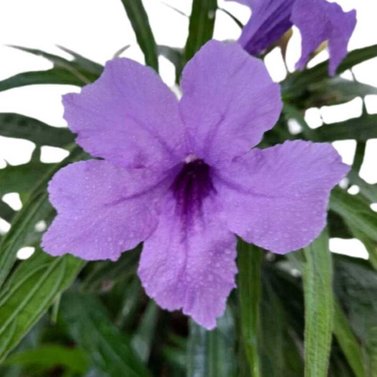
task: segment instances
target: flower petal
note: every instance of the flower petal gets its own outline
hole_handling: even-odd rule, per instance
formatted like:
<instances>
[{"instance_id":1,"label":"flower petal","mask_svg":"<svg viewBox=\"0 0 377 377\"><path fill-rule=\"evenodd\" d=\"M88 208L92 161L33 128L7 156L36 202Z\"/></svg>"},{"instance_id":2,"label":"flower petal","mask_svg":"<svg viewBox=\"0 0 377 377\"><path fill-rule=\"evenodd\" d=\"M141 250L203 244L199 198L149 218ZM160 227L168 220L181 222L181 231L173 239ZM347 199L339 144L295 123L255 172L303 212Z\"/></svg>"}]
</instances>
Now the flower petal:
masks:
<instances>
[{"instance_id":1,"label":"flower petal","mask_svg":"<svg viewBox=\"0 0 377 377\"><path fill-rule=\"evenodd\" d=\"M236 266L235 262L236 250L236 238L229 232L216 215L216 210L209 200L205 200L202 217L197 217L195 223L188 228L182 223L176 212L176 204L173 198L169 198L166 202L160 217L159 225L151 237L144 242L144 248L141 255L139 270L139 275L147 294L154 299L163 308L170 310L182 309L184 314L190 315L196 322L208 329L216 327L216 318L224 312L226 300L235 283Z\"/></svg>"},{"instance_id":2,"label":"flower petal","mask_svg":"<svg viewBox=\"0 0 377 377\"><path fill-rule=\"evenodd\" d=\"M292 25L290 18L294 0L256 0L251 3L252 11L252 16L246 24L243 29L239 42L250 54L257 55L277 41Z\"/></svg>"},{"instance_id":3,"label":"flower petal","mask_svg":"<svg viewBox=\"0 0 377 377\"><path fill-rule=\"evenodd\" d=\"M78 134L77 142L88 152L94 156L104 158L119 166L135 168L143 167L170 166L182 158L184 146L182 125L178 113L178 102L176 97L160 79L153 70L131 60L119 58L108 62L101 77L95 82L83 88L80 94L69 94L64 97L65 117L71 130Z\"/></svg>"},{"instance_id":4,"label":"flower petal","mask_svg":"<svg viewBox=\"0 0 377 377\"><path fill-rule=\"evenodd\" d=\"M295 66L301 70L308 61L311 55L320 45L324 41L329 41L330 56L329 73L334 75L338 66L346 55L348 42L356 25L356 11L344 12L338 4L334 3L330 3L324 0L296 0L292 10L291 20L300 30L302 38L302 50L301 57Z\"/></svg>"},{"instance_id":5,"label":"flower petal","mask_svg":"<svg viewBox=\"0 0 377 377\"><path fill-rule=\"evenodd\" d=\"M229 229L248 241L276 253L282 254L298 249L307 245L317 237L325 225L327 207L330 191L346 173L349 167L343 164L335 149L329 144L313 143L301 141L295 141L262 150L256 149L225 167L218 174L218 179L214 181L217 192L223 203L227 216Z\"/></svg>"},{"instance_id":6,"label":"flower petal","mask_svg":"<svg viewBox=\"0 0 377 377\"><path fill-rule=\"evenodd\" d=\"M50 200L59 213L43 237L43 249L51 255L59 255L70 253L87 260L117 259L123 251L133 248L151 234L157 225L157 214L158 210L156 201L160 195L155 186L165 186L151 181L150 177L155 175L141 169L131 172L124 169L115 167L106 161L91 160L72 164L60 170L53 178L49 185Z\"/></svg>"},{"instance_id":7,"label":"flower petal","mask_svg":"<svg viewBox=\"0 0 377 377\"><path fill-rule=\"evenodd\" d=\"M236 156L243 154L260 141L263 133L273 127L281 111L280 87L272 81L262 61L250 56L237 43L224 43L216 41L210 41L200 50L186 66L183 72L182 81L183 97L180 103L180 112L186 128L191 152L205 159L208 164L213 165L220 161L229 160Z\"/></svg>"}]
</instances>

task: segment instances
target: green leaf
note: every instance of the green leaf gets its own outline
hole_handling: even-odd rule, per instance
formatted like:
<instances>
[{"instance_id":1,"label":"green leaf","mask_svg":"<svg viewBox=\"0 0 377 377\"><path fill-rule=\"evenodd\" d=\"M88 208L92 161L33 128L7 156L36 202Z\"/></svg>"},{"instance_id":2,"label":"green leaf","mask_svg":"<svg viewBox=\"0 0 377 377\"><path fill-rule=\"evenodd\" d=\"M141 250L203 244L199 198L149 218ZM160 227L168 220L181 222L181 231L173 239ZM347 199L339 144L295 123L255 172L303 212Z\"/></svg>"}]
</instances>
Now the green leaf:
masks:
<instances>
[{"instance_id":1,"label":"green leaf","mask_svg":"<svg viewBox=\"0 0 377 377\"><path fill-rule=\"evenodd\" d=\"M10 223L14 217L16 213L8 204L0 200L0 217ZM1 169L0 172L1 173ZM0 175L1 177L1 174Z\"/></svg>"},{"instance_id":2,"label":"green leaf","mask_svg":"<svg viewBox=\"0 0 377 377\"><path fill-rule=\"evenodd\" d=\"M284 92L283 95L286 101L289 101L302 108L306 109L310 107L319 107L327 105L333 105L347 102L359 96L364 97L367 95L377 94L377 87L372 86L355 81L345 79L338 77L330 78L316 82L310 83L305 89L305 96L302 92L295 90L288 92Z\"/></svg>"},{"instance_id":3,"label":"green leaf","mask_svg":"<svg viewBox=\"0 0 377 377\"><path fill-rule=\"evenodd\" d=\"M145 57L146 64L158 71L158 61L157 48L155 40L150 26L148 16L144 8L143 4L141 0L122 0L123 5L125 9L134 31L139 45Z\"/></svg>"},{"instance_id":4,"label":"green leaf","mask_svg":"<svg viewBox=\"0 0 377 377\"><path fill-rule=\"evenodd\" d=\"M235 345L235 332L233 319L229 311L226 311L225 315L218 320L218 324L215 330L211 331L207 331L203 328L190 320L190 333L187 352L187 377L232 377L236 376L236 357L234 353Z\"/></svg>"},{"instance_id":5,"label":"green leaf","mask_svg":"<svg viewBox=\"0 0 377 377\"><path fill-rule=\"evenodd\" d=\"M372 138L377 138L377 114L370 115L366 114L358 118L354 118L344 121L330 124L326 124L312 131L308 136L312 141L330 141L354 139L360 141L366 141Z\"/></svg>"},{"instance_id":6,"label":"green leaf","mask_svg":"<svg viewBox=\"0 0 377 377\"><path fill-rule=\"evenodd\" d=\"M19 266L7 281L0 294L0 360L4 359L10 350L14 348L31 328L52 304L56 297L70 285L78 273L82 266L83 262L71 256L66 256L58 258L53 258L42 252L38 252L29 259L23 262Z\"/></svg>"},{"instance_id":7,"label":"green leaf","mask_svg":"<svg viewBox=\"0 0 377 377\"><path fill-rule=\"evenodd\" d=\"M148 372L131 347L130 340L117 329L112 323L108 316L107 312L98 299L93 296L70 292L69 294L63 295L61 303L61 314L70 334L79 345L88 352L92 365L97 373L103 377L117 377L121 376L134 377L150 376Z\"/></svg>"},{"instance_id":8,"label":"green leaf","mask_svg":"<svg viewBox=\"0 0 377 377\"><path fill-rule=\"evenodd\" d=\"M153 301L149 301L148 305L142 317L135 334L132 340L133 347L139 356L141 360L145 362L148 361L151 352L151 348L153 343L153 339L156 332L157 323L158 315L158 308Z\"/></svg>"},{"instance_id":9,"label":"green leaf","mask_svg":"<svg viewBox=\"0 0 377 377\"><path fill-rule=\"evenodd\" d=\"M366 377L363 361L363 354L360 345L355 336L346 316L343 311L339 303L335 301L334 320L334 333L339 344L344 354L356 377Z\"/></svg>"},{"instance_id":10,"label":"green leaf","mask_svg":"<svg viewBox=\"0 0 377 377\"><path fill-rule=\"evenodd\" d=\"M202 45L212 38L217 7L217 0L193 0L189 26L189 33L185 48L184 54L185 62L192 58L195 53L199 50Z\"/></svg>"},{"instance_id":11,"label":"green leaf","mask_svg":"<svg viewBox=\"0 0 377 377\"><path fill-rule=\"evenodd\" d=\"M327 231L323 231L322 233L311 245L304 249L306 260L303 277L304 287L305 309L305 377L327 377L328 373L329 359L331 347L333 324L333 314L334 304L332 286L332 261L331 254L328 248L328 238Z\"/></svg>"},{"instance_id":12,"label":"green leaf","mask_svg":"<svg viewBox=\"0 0 377 377\"><path fill-rule=\"evenodd\" d=\"M375 271L368 262L364 260L337 255L334 259L335 270L335 276L334 285L336 293L342 305L354 332L362 346L362 351L364 355L361 361L365 361L366 373L367 376L374 376L375 369L371 368L375 365L376 349L375 338L377 326L377 276Z\"/></svg>"},{"instance_id":13,"label":"green leaf","mask_svg":"<svg viewBox=\"0 0 377 377\"><path fill-rule=\"evenodd\" d=\"M57 84L82 86L91 82L97 79L102 70L101 66L69 50L65 49L65 51L70 53L74 58L73 62L59 56L45 52L40 50L16 46L11 46L13 47L32 54L44 57L53 63L54 67L48 70L25 72L15 75L4 80L0 81L0 91L4 91L10 89L29 85L44 84Z\"/></svg>"},{"instance_id":14,"label":"green leaf","mask_svg":"<svg viewBox=\"0 0 377 377\"><path fill-rule=\"evenodd\" d=\"M29 140L38 145L45 145L57 147L62 147L73 142L74 140L74 136L67 128L58 128L50 126L36 119L13 113L0 113L0 134L1 136L25 139Z\"/></svg>"},{"instance_id":15,"label":"green leaf","mask_svg":"<svg viewBox=\"0 0 377 377\"><path fill-rule=\"evenodd\" d=\"M48 221L54 212L48 202L46 188L48 182L56 171L68 163L83 158L84 155L80 148L75 148L70 155L64 161L59 164L55 165L51 171L38 181L37 185L30 195L28 200L16 216L12 224L10 231L5 235L0 244L0 288L8 275L16 259L16 254L19 249L24 246L28 238L33 231L37 222L43 219Z\"/></svg>"},{"instance_id":16,"label":"green leaf","mask_svg":"<svg viewBox=\"0 0 377 377\"><path fill-rule=\"evenodd\" d=\"M66 368L75 373L84 374L88 368L88 359L86 354L82 349L76 348L70 348L58 345L51 344L49 345L43 345L39 347L22 351L11 355L5 360L4 365L20 365L32 368L37 366L48 369L58 366Z\"/></svg>"},{"instance_id":17,"label":"green leaf","mask_svg":"<svg viewBox=\"0 0 377 377\"><path fill-rule=\"evenodd\" d=\"M332 193L330 203L330 208L335 212L342 216L345 222L349 227L352 233L355 230L365 235L370 239L377 242L377 218L376 213L371 210L369 206L369 203L359 196L348 195L344 190L337 188Z\"/></svg>"},{"instance_id":18,"label":"green leaf","mask_svg":"<svg viewBox=\"0 0 377 377\"><path fill-rule=\"evenodd\" d=\"M90 72L96 75L100 75L103 70L103 66L93 61L88 59L77 53L67 48L62 46L58 46L60 49L69 54L74 58L73 62L79 67L86 71L86 72Z\"/></svg>"},{"instance_id":19,"label":"green leaf","mask_svg":"<svg viewBox=\"0 0 377 377\"><path fill-rule=\"evenodd\" d=\"M70 72L60 67L56 67L45 71L40 71L24 72L11 77L4 80L0 81L0 91L4 91L6 90L24 86L40 84L53 84L72 85L81 86L87 83Z\"/></svg>"},{"instance_id":20,"label":"green leaf","mask_svg":"<svg viewBox=\"0 0 377 377\"><path fill-rule=\"evenodd\" d=\"M1 196L7 193L17 192L21 194L27 194L31 192L34 188L36 183L38 183L52 168L53 164L45 164L40 162L32 161L26 164L14 166L10 165L6 166L4 169L0 169L0 180L2 183L0 186L0 194Z\"/></svg>"},{"instance_id":21,"label":"green leaf","mask_svg":"<svg viewBox=\"0 0 377 377\"><path fill-rule=\"evenodd\" d=\"M238 246L238 293L239 299L241 342L249 367L250 373L253 377L261 377L260 358L260 314L261 292L261 269L263 257L263 251L256 246L250 245L239 239Z\"/></svg>"},{"instance_id":22,"label":"green leaf","mask_svg":"<svg viewBox=\"0 0 377 377\"><path fill-rule=\"evenodd\" d=\"M175 48L168 46L163 45L159 45L158 48L158 54L162 56L169 60L175 67L176 71L176 81L178 84L179 80L179 76L181 71L182 71L184 64L184 59L183 52L181 49Z\"/></svg>"},{"instance_id":23,"label":"green leaf","mask_svg":"<svg viewBox=\"0 0 377 377\"><path fill-rule=\"evenodd\" d=\"M308 85L315 82L318 82L328 77L328 60L310 69L307 69L301 72L296 72L288 77L282 84L283 88L283 92L300 91L305 91ZM352 67L367 60L377 56L377 45L373 45L367 47L351 51L339 66L336 72L339 74Z\"/></svg>"}]
</instances>

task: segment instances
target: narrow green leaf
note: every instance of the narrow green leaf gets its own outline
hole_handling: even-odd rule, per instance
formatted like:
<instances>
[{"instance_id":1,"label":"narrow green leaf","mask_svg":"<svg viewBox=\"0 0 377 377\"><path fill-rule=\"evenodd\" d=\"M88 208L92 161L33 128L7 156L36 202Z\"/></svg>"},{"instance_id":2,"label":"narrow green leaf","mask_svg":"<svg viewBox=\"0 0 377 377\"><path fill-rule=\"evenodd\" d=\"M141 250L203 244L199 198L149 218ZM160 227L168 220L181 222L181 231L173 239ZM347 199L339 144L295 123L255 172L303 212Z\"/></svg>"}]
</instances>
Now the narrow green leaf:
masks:
<instances>
[{"instance_id":1,"label":"narrow green leaf","mask_svg":"<svg viewBox=\"0 0 377 377\"><path fill-rule=\"evenodd\" d=\"M156 330L158 315L158 309L156 305L153 301L149 301L148 305L132 340L133 347L143 362L147 362L149 358L154 337Z\"/></svg>"},{"instance_id":2,"label":"narrow green leaf","mask_svg":"<svg viewBox=\"0 0 377 377\"><path fill-rule=\"evenodd\" d=\"M363 363L363 354L359 343L356 338L345 314L340 306L338 302L335 301L334 320L334 333L339 344L344 354L356 377L366 377L365 370Z\"/></svg>"},{"instance_id":3,"label":"narrow green leaf","mask_svg":"<svg viewBox=\"0 0 377 377\"><path fill-rule=\"evenodd\" d=\"M92 365L97 373L103 377L118 377L122 376L133 377L138 377L149 376L148 372L131 347L130 340L117 329L110 320L106 311L98 299L93 296L85 295L73 292L62 296L61 305L61 314L70 334L79 345L88 352Z\"/></svg>"},{"instance_id":4,"label":"narrow green leaf","mask_svg":"<svg viewBox=\"0 0 377 377\"><path fill-rule=\"evenodd\" d=\"M2 183L0 186L0 194L1 196L7 193L17 192L23 195L31 192L35 188L35 184L41 180L52 168L52 164L46 164L39 162L32 161L26 164L14 166L10 165L6 166L4 169L0 169L0 180Z\"/></svg>"},{"instance_id":5,"label":"narrow green leaf","mask_svg":"<svg viewBox=\"0 0 377 377\"><path fill-rule=\"evenodd\" d=\"M310 69L300 72L296 72L288 77L283 83L283 91L290 91L295 89L297 90L304 90L310 84L328 78L328 60ZM377 56L377 45L374 45L351 51L339 66L336 72L339 74L352 67L364 61L368 60Z\"/></svg>"},{"instance_id":6,"label":"narrow green leaf","mask_svg":"<svg viewBox=\"0 0 377 377\"><path fill-rule=\"evenodd\" d=\"M73 142L74 140L74 136L67 128L59 128L50 126L36 119L13 113L0 113L0 136L27 139L39 145L45 145L57 147L62 147Z\"/></svg>"},{"instance_id":7,"label":"narrow green leaf","mask_svg":"<svg viewBox=\"0 0 377 377\"><path fill-rule=\"evenodd\" d=\"M45 71L40 71L24 72L11 77L4 80L0 81L0 91L4 91L6 90L24 86L40 84L57 84L72 85L81 86L87 83L70 72L65 70L66 69L56 67Z\"/></svg>"},{"instance_id":8,"label":"narrow green leaf","mask_svg":"<svg viewBox=\"0 0 377 377\"><path fill-rule=\"evenodd\" d=\"M141 0L122 0L123 5L125 9L134 31L138 42L141 49L145 57L146 64L158 71L158 61L157 48L155 40L150 26L148 16L144 8L143 4Z\"/></svg>"},{"instance_id":9,"label":"narrow green leaf","mask_svg":"<svg viewBox=\"0 0 377 377\"><path fill-rule=\"evenodd\" d=\"M358 118L354 118L344 121L330 124L326 124L314 130L311 134L309 138L315 141L330 141L354 139L360 141L366 141L372 138L377 138L377 114L368 115L370 114L366 114Z\"/></svg>"},{"instance_id":10,"label":"narrow green leaf","mask_svg":"<svg viewBox=\"0 0 377 377\"><path fill-rule=\"evenodd\" d=\"M59 366L69 369L74 373L85 374L88 367L88 359L86 354L82 349L65 347L58 345L52 344L50 345L43 345L33 349L29 349L13 354L6 359L3 365L20 365L31 368L38 366L47 369Z\"/></svg>"},{"instance_id":11,"label":"narrow green leaf","mask_svg":"<svg viewBox=\"0 0 377 377\"><path fill-rule=\"evenodd\" d=\"M235 336L234 322L232 317L230 311L226 311L225 315L218 320L218 324L216 329L212 331L207 331L190 320L190 334L187 352L187 377L236 377L236 358L234 353L235 345Z\"/></svg>"},{"instance_id":12,"label":"narrow green leaf","mask_svg":"<svg viewBox=\"0 0 377 377\"><path fill-rule=\"evenodd\" d=\"M183 52L182 50L177 48L173 48L169 46L162 45L158 45L158 54L162 56L169 60L175 67L176 71L176 81L178 84L179 80L179 76L181 71L182 71L184 63L184 59Z\"/></svg>"},{"instance_id":13,"label":"narrow green leaf","mask_svg":"<svg viewBox=\"0 0 377 377\"><path fill-rule=\"evenodd\" d=\"M333 105L347 102L359 96L364 97L367 95L377 94L377 87L372 86L355 81L344 79L339 77L335 77L311 83L305 88L305 95L300 91L295 90L283 92L283 96L287 102L289 101L300 107L305 109L311 107L319 107L327 105Z\"/></svg>"},{"instance_id":14,"label":"narrow green leaf","mask_svg":"<svg viewBox=\"0 0 377 377\"><path fill-rule=\"evenodd\" d=\"M103 69L103 66L93 61L88 59L77 53L67 48L62 46L58 46L60 49L69 54L74 58L74 63L81 68L88 72L90 72L96 75L100 75Z\"/></svg>"},{"instance_id":15,"label":"narrow green leaf","mask_svg":"<svg viewBox=\"0 0 377 377\"><path fill-rule=\"evenodd\" d=\"M189 33L184 52L184 57L186 62L193 57L194 54L199 50L202 45L212 38L217 8L217 0L193 0L191 13L189 27Z\"/></svg>"},{"instance_id":16,"label":"narrow green leaf","mask_svg":"<svg viewBox=\"0 0 377 377\"><path fill-rule=\"evenodd\" d=\"M342 217L353 233L355 230L365 235L370 239L377 242L377 218L376 213L371 210L368 202L361 197L350 195L343 190L339 189L335 189L332 193L330 203L330 208Z\"/></svg>"},{"instance_id":17,"label":"narrow green leaf","mask_svg":"<svg viewBox=\"0 0 377 377\"><path fill-rule=\"evenodd\" d=\"M53 258L42 252L38 252L28 260L22 262L8 280L0 294L0 362L15 347L30 329L51 305L56 297L70 285L78 273L82 266L83 262L75 258L68 256L57 258Z\"/></svg>"},{"instance_id":18,"label":"narrow green leaf","mask_svg":"<svg viewBox=\"0 0 377 377\"><path fill-rule=\"evenodd\" d=\"M10 231L5 235L0 244L0 288L8 275L16 259L16 253L21 247L25 246L25 242L33 231L36 223L42 219L49 220L53 213L52 207L48 203L46 190L47 184L53 174L59 169L70 162L83 158L84 153L77 147L62 163L55 165L53 169L39 181L37 185L30 195L28 200L16 216L12 224Z\"/></svg>"},{"instance_id":19,"label":"narrow green leaf","mask_svg":"<svg viewBox=\"0 0 377 377\"><path fill-rule=\"evenodd\" d=\"M329 359L331 347L333 324L333 315L334 303L332 287L332 261L331 254L328 248L328 235L326 229L311 245L304 249L306 260L303 279L304 285L305 311L305 377L327 377L328 373Z\"/></svg>"},{"instance_id":20,"label":"narrow green leaf","mask_svg":"<svg viewBox=\"0 0 377 377\"><path fill-rule=\"evenodd\" d=\"M73 60L68 60L60 56L46 52L42 50L18 46L11 46L12 47L31 54L43 57L53 63L55 68L58 67L64 68L66 71L70 72L75 76L80 79L85 83L89 83L99 76L103 69L101 65L90 60L66 48L58 46L59 48L67 53L73 57Z\"/></svg>"},{"instance_id":21,"label":"narrow green leaf","mask_svg":"<svg viewBox=\"0 0 377 377\"><path fill-rule=\"evenodd\" d=\"M1 200L0 201L0 217L10 223L14 217L16 213L9 205Z\"/></svg>"},{"instance_id":22,"label":"narrow green leaf","mask_svg":"<svg viewBox=\"0 0 377 377\"><path fill-rule=\"evenodd\" d=\"M263 257L263 251L256 246L250 245L239 239L238 246L238 290L240 313L240 321L241 341L246 358L249 365L250 373L253 377L261 377L260 358L260 314L261 292L261 269Z\"/></svg>"}]
</instances>

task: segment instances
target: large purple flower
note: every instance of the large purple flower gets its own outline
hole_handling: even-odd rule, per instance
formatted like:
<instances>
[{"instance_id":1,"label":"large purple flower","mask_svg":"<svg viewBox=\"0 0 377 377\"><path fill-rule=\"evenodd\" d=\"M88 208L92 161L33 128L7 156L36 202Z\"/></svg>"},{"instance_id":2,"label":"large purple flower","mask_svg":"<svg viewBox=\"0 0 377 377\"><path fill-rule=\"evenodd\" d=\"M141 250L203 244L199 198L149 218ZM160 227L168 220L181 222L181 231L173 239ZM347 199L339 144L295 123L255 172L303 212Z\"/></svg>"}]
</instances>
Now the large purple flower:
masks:
<instances>
[{"instance_id":1,"label":"large purple flower","mask_svg":"<svg viewBox=\"0 0 377 377\"><path fill-rule=\"evenodd\" d=\"M299 28L302 38L302 50L301 57L297 63L296 68L301 69L305 66L313 52L325 41L329 42L330 57L329 74L334 75L337 67L346 55L348 42L356 25L356 11L344 12L337 3L330 3L325 0L231 0L247 5L252 8L252 16L244 28L239 41L242 46L250 53L254 55L258 54L278 40L293 24Z\"/></svg>"},{"instance_id":2,"label":"large purple flower","mask_svg":"<svg viewBox=\"0 0 377 377\"><path fill-rule=\"evenodd\" d=\"M107 63L102 76L93 84L86 86L80 94L69 94L64 97L65 117L72 131L78 134L77 142L96 159L72 164L59 171L49 185L50 200L59 213L42 240L44 249L52 255L61 255L68 252L87 260L117 259L121 253L145 241L138 272L146 292L162 307L172 311L180 309L209 330L216 325L216 318L223 313L227 297L235 285L236 234L248 241L277 253L286 253L306 245L314 239L325 225L326 210L330 189L346 174L347 168L331 145L296 141L265 149L251 149L275 123L281 111L279 86L272 82L262 62L250 56L237 44L212 41L206 44L185 67L182 79L183 98L179 102L154 71L128 59L116 59Z\"/></svg>"}]
</instances>

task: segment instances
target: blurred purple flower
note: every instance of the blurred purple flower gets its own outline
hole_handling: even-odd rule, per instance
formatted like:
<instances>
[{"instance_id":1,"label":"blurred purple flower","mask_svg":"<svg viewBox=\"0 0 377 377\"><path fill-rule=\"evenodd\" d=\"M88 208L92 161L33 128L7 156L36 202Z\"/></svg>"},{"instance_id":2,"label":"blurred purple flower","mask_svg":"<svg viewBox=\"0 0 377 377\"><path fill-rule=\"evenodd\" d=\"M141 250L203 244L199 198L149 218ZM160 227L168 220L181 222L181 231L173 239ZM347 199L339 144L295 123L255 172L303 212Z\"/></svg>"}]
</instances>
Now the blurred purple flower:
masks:
<instances>
[{"instance_id":1,"label":"blurred purple flower","mask_svg":"<svg viewBox=\"0 0 377 377\"><path fill-rule=\"evenodd\" d=\"M325 41L329 42L330 57L329 74L334 75L337 67L347 54L347 46L356 24L356 11L344 12L338 4L330 3L325 0L232 0L248 6L252 9L252 16L244 28L239 41L242 46L251 54L257 55L279 39L293 24L299 28L302 38L302 54L296 66L299 70L305 66L313 52Z\"/></svg>"},{"instance_id":2,"label":"blurred purple flower","mask_svg":"<svg viewBox=\"0 0 377 377\"><path fill-rule=\"evenodd\" d=\"M237 44L212 41L206 44L185 67L182 80L183 97L179 102L154 71L129 59L116 59L107 63L102 76L94 83L83 88L81 94L69 94L64 97L65 117L72 131L78 134L77 141L85 150L98 159L71 164L58 172L49 184L50 200L59 213L43 238L43 248L52 255L61 255L68 252L86 260L117 259L124 250L132 249L144 240L144 244L138 272L145 290L160 306L169 310L181 310L207 329L215 327L217 317L223 313L227 297L235 285L236 234L248 241L277 253L285 253L307 245L318 235L325 224L327 204L330 190L344 175L348 169L331 145L294 141L262 150L249 148L259 143L264 132L272 128L279 116L281 109L279 86L272 82L262 62L250 56Z\"/></svg>"}]
</instances>

